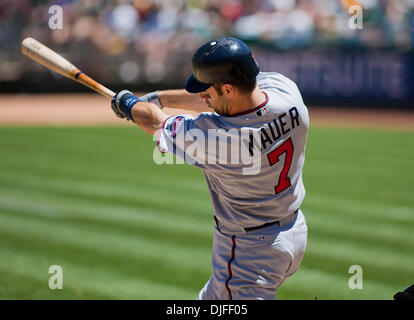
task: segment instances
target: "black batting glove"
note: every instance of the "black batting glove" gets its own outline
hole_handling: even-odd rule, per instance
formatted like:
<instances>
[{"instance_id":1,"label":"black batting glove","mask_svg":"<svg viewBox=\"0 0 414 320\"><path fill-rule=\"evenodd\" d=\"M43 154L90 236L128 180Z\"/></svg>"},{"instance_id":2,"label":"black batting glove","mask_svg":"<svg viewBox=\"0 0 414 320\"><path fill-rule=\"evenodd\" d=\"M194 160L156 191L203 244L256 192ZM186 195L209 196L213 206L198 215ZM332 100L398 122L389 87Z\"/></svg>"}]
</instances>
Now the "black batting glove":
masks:
<instances>
[{"instance_id":1,"label":"black batting glove","mask_svg":"<svg viewBox=\"0 0 414 320\"><path fill-rule=\"evenodd\" d=\"M111 103L111 107L117 117L122 118L127 118L127 120L133 120L131 114L131 110L134 105L141 100L135 96L130 91L126 90L122 90L113 97L112 96Z\"/></svg>"}]
</instances>

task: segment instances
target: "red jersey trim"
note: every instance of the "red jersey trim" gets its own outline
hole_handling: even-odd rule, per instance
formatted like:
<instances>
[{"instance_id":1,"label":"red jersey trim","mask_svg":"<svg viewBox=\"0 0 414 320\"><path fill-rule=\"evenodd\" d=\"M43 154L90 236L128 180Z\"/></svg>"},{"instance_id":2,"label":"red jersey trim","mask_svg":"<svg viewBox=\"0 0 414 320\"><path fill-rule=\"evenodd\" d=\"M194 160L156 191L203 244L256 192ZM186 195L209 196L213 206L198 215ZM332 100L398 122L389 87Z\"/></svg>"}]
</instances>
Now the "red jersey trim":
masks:
<instances>
[{"instance_id":1,"label":"red jersey trim","mask_svg":"<svg viewBox=\"0 0 414 320\"><path fill-rule=\"evenodd\" d=\"M227 279L225 283L225 286L229 295L229 300L232 300L232 295L231 291L229 287L229 281L231 280L232 276L231 264L232 262L235 258L235 250L236 246L235 237L233 234L232 239L233 244L232 249L231 258L228 262L228 270L229 276Z\"/></svg>"},{"instance_id":2,"label":"red jersey trim","mask_svg":"<svg viewBox=\"0 0 414 320\"><path fill-rule=\"evenodd\" d=\"M160 150L159 146L161 134L161 132L164 128L164 126L167 120L175 116L170 116L166 118L163 123L161 127L158 132L157 145L157 149L162 153L167 153L165 152Z\"/></svg>"},{"instance_id":3,"label":"red jersey trim","mask_svg":"<svg viewBox=\"0 0 414 320\"><path fill-rule=\"evenodd\" d=\"M262 91L265 95L266 98L264 102L255 108L240 112L230 116L231 117L233 117L243 115L256 111L261 108L265 106L268 102L269 101L269 97L267 93L263 91Z\"/></svg>"}]
</instances>

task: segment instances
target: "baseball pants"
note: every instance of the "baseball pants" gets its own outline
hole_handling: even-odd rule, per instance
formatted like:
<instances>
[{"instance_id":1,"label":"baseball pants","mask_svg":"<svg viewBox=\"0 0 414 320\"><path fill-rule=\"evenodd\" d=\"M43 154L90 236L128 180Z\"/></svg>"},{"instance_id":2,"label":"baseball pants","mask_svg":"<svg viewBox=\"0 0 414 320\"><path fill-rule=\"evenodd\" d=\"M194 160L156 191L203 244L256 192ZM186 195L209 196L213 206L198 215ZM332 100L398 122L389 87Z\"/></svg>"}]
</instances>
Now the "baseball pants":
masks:
<instances>
[{"instance_id":1,"label":"baseball pants","mask_svg":"<svg viewBox=\"0 0 414 320\"><path fill-rule=\"evenodd\" d=\"M279 223L240 235L231 235L223 233L216 226L214 235L212 255L212 264L213 274L199 294L197 300L238 300L249 299L272 300L276 299L276 291L286 278L295 273L303 258L307 241L307 226L303 213L299 210L294 217L285 224L280 225Z\"/></svg>"}]
</instances>

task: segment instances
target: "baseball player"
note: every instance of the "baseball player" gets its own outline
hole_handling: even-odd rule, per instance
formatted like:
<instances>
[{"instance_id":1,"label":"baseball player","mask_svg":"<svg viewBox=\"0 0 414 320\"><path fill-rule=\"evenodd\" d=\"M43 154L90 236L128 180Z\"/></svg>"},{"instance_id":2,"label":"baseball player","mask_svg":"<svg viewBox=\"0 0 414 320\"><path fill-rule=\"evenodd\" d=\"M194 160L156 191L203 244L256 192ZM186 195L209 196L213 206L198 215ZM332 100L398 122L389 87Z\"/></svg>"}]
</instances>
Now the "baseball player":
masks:
<instances>
[{"instance_id":1,"label":"baseball player","mask_svg":"<svg viewBox=\"0 0 414 320\"><path fill-rule=\"evenodd\" d=\"M139 98L124 89L113 97L111 105L117 116L131 120L148 133L158 135L158 147L161 152L170 152L203 170L212 201L215 227L212 254L212 275L198 295L198 299L275 299L277 288L298 269L304 255L307 239L307 224L300 208L305 195L302 174L309 123L308 112L296 84L279 73L261 72L247 45L236 38L220 38L206 43L195 52L192 61L193 74L186 81L185 90L156 91ZM223 154L214 142L222 136L240 139L240 143L226 143L229 148ZM190 114L167 116L162 107L187 109L192 112L200 112L196 117ZM246 161L232 161L227 155L236 155L255 160L257 170L247 171Z\"/></svg>"}]
</instances>

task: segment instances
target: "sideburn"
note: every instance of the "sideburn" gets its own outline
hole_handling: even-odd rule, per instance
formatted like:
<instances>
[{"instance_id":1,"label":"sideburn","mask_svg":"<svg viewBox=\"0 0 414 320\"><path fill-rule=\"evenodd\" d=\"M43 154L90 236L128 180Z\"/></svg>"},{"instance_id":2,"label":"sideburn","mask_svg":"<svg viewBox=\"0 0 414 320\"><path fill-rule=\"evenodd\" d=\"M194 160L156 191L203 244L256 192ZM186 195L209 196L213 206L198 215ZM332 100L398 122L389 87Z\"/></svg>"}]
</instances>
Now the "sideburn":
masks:
<instances>
[{"instance_id":1,"label":"sideburn","mask_svg":"<svg viewBox=\"0 0 414 320\"><path fill-rule=\"evenodd\" d=\"M213 87L216 91L219 96L222 96L223 94L223 92L221 88L222 84L214 84Z\"/></svg>"}]
</instances>

